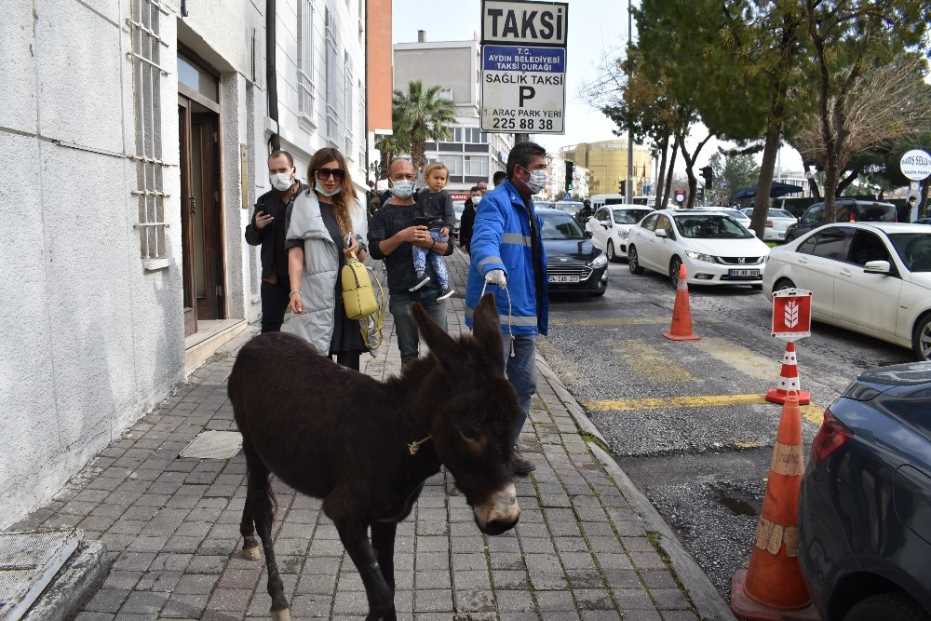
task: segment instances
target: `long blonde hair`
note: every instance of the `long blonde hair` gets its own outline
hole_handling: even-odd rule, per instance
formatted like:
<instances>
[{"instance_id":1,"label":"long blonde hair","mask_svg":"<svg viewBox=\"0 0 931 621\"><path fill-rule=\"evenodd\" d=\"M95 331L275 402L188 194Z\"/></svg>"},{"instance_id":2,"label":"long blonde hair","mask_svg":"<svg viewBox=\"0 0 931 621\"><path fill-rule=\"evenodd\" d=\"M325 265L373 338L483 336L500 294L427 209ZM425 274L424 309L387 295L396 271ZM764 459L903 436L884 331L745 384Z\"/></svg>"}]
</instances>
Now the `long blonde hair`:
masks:
<instances>
[{"instance_id":1,"label":"long blonde hair","mask_svg":"<svg viewBox=\"0 0 931 621\"><path fill-rule=\"evenodd\" d=\"M329 163L335 161L344 173L340 192L331 198L334 205L334 210L340 230L343 235L348 235L352 229L351 217L349 211L349 201L357 198L349 170L345 158L338 149L330 147L324 147L315 152L308 166L308 182L314 189L316 182L316 171Z\"/></svg>"}]
</instances>

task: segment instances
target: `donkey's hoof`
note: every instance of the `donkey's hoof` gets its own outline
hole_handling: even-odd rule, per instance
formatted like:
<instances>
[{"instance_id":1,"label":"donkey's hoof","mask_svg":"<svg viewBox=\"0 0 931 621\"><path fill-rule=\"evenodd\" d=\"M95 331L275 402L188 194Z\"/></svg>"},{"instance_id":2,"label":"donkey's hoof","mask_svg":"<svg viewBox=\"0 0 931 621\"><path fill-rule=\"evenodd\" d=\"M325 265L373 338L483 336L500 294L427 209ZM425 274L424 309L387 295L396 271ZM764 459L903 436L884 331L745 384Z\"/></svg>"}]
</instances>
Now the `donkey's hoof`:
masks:
<instances>
[{"instance_id":1,"label":"donkey's hoof","mask_svg":"<svg viewBox=\"0 0 931 621\"><path fill-rule=\"evenodd\" d=\"M257 545L249 547L244 547L242 550L242 557L247 560L253 561L257 561L261 560L261 556L260 547Z\"/></svg>"},{"instance_id":2,"label":"donkey's hoof","mask_svg":"<svg viewBox=\"0 0 931 621\"><path fill-rule=\"evenodd\" d=\"M275 610L271 611L272 617L274 621L291 621L290 611L289 608L279 610L275 611Z\"/></svg>"}]
</instances>

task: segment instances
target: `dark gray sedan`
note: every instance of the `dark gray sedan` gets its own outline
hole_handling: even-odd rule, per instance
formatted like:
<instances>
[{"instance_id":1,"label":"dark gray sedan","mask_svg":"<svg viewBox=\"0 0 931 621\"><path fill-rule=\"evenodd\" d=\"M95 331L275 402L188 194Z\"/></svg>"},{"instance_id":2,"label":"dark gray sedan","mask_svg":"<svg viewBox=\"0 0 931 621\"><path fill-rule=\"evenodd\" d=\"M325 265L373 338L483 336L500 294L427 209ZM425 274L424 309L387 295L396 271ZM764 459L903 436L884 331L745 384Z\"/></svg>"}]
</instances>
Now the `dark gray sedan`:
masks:
<instances>
[{"instance_id":1,"label":"dark gray sedan","mask_svg":"<svg viewBox=\"0 0 931 621\"><path fill-rule=\"evenodd\" d=\"M928 621L931 617L931 362L884 367L863 373L825 413L824 421L812 444L810 464L803 480L799 514L801 545L798 553L815 604L825 621Z\"/></svg>"}]
</instances>

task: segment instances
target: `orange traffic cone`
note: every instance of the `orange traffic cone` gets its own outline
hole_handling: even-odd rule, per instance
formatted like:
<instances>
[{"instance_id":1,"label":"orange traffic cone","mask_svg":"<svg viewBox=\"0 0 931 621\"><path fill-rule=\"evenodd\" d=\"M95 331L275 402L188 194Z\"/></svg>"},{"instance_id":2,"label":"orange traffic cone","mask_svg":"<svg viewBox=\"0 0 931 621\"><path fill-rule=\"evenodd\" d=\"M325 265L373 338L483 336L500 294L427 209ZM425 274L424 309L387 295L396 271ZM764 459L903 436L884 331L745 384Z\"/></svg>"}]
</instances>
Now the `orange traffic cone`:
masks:
<instances>
[{"instance_id":1,"label":"orange traffic cone","mask_svg":"<svg viewBox=\"0 0 931 621\"><path fill-rule=\"evenodd\" d=\"M800 405L808 405L811 400L811 393L807 391L801 391L796 350L794 342L787 343L780 374L780 378L777 387L769 389L765 397L767 401L779 404L785 404L789 393L795 393Z\"/></svg>"},{"instance_id":2,"label":"orange traffic cone","mask_svg":"<svg viewBox=\"0 0 931 621\"><path fill-rule=\"evenodd\" d=\"M791 392L783 409L773 453L766 491L749 567L736 573L732 582L731 608L737 616L755 621L808 617L794 613L787 615L784 611L802 609L810 603L810 596L802 575L798 560L798 507L801 479L804 469L803 447L801 433L801 413L796 395Z\"/></svg>"},{"instance_id":3,"label":"orange traffic cone","mask_svg":"<svg viewBox=\"0 0 931 621\"><path fill-rule=\"evenodd\" d=\"M682 341L697 340L701 337L693 334L687 283L687 271L685 265L681 264L679 270L679 274L671 326L669 331L662 334L667 338L676 341Z\"/></svg>"}]
</instances>

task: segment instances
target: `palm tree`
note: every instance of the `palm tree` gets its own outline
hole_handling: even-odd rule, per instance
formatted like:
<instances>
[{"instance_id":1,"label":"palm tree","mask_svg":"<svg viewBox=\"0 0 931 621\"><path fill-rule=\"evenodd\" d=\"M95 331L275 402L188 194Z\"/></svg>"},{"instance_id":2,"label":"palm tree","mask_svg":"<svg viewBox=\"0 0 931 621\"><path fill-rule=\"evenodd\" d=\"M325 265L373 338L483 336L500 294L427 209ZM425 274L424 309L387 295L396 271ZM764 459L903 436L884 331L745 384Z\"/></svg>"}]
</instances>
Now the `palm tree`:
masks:
<instances>
[{"instance_id":1,"label":"palm tree","mask_svg":"<svg viewBox=\"0 0 931 621\"><path fill-rule=\"evenodd\" d=\"M455 121L454 106L450 100L440 96L441 87L433 86L425 89L420 81L413 81L408 84L407 94L397 90L393 94L393 117L395 146L401 147L408 146L415 166L419 171L425 163L425 142L436 141L447 138L450 132L447 126Z\"/></svg>"}]
</instances>

